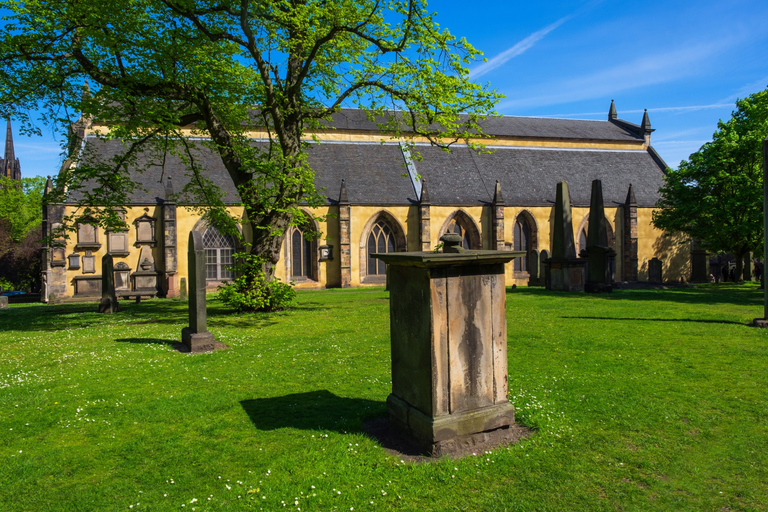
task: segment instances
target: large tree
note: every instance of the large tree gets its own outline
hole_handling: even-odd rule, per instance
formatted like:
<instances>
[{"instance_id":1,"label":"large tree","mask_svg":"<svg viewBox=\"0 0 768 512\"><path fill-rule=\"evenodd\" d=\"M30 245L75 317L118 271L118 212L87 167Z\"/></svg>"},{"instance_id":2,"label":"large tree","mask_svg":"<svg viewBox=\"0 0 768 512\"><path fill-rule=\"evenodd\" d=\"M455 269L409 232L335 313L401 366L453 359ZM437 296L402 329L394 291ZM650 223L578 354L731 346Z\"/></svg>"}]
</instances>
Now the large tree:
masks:
<instances>
[{"instance_id":1,"label":"large tree","mask_svg":"<svg viewBox=\"0 0 768 512\"><path fill-rule=\"evenodd\" d=\"M45 178L27 178L17 181L4 177L0 177L0 288L7 287L25 290L36 289L39 282L41 226L42 220L42 200L45 183Z\"/></svg>"},{"instance_id":2,"label":"large tree","mask_svg":"<svg viewBox=\"0 0 768 512\"><path fill-rule=\"evenodd\" d=\"M127 151L109 162L95 165L83 158L58 178L71 192L82 188L87 205L80 213L107 223L120 222L108 206L124 204L134 184L126 169L135 164L138 152L174 153L186 161L191 179L185 194L212 207L210 216L223 213L221 195L196 160L196 143L217 151L240 195L252 233L252 252L273 264L278 260L284 231L300 213L299 203L319 204L311 169L307 166L305 134L344 106L364 107L380 127L395 135L407 132L444 145L481 133L477 120L492 109L499 96L493 91L469 82L467 66L479 53L467 42L438 27L424 0L0 0L0 7L12 11L0 33L0 109L22 120L29 129L36 125L29 113L44 109L39 121L69 126L79 113L111 128L105 136L126 141ZM257 125L268 132L269 144L253 144L246 132ZM91 84L90 94L81 94L84 79ZM209 142L195 142L189 135L203 135ZM70 159L78 156L76 144L70 144Z\"/></svg>"},{"instance_id":3,"label":"large tree","mask_svg":"<svg viewBox=\"0 0 768 512\"><path fill-rule=\"evenodd\" d=\"M738 100L730 121L720 121L712 141L705 144L676 170L668 169L653 218L654 225L668 233L681 232L700 242L704 248L714 252L728 252L736 255L737 275L741 276L743 261L750 251L761 251L763 238L763 166L762 143L768 133L768 89Z\"/></svg>"}]
</instances>

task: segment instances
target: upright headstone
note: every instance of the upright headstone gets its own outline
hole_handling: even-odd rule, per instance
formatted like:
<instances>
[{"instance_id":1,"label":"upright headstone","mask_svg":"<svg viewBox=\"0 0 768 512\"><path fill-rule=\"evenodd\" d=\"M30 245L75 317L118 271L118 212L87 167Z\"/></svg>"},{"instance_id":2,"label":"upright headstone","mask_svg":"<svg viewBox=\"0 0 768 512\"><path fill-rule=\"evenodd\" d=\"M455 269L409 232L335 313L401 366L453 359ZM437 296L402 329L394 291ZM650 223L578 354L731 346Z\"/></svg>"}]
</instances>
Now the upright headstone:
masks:
<instances>
[{"instance_id":1,"label":"upright headstone","mask_svg":"<svg viewBox=\"0 0 768 512\"><path fill-rule=\"evenodd\" d=\"M187 299L187 281L185 277L181 277L180 280L179 297L181 301L186 301Z\"/></svg>"},{"instance_id":2,"label":"upright headstone","mask_svg":"<svg viewBox=\"0 0 768 512\"><path fill-rule=\"evenodd\" d=\"M0 296L0 309L3 309L9 307L8 297L6 296Z\"/></svg>"},{"instance_id":3,"label":"upright headstone","mask_svg":"<svg viewBox=\"0 0 768 512\"><path fill-rule=\"evenodd\" d=\"M206 257L202 234L196 231L190 232L188 248L188 269L190 281L189 308L189 326L182 330L182 341L188 348L191 353L207 352L215 350L216 346L215 338L207 329L206 292Z\"/></svg>"},{"instance_id":4,"label":"upright headstone","mask_svg":"<svg viewBox=\"0 0 768 512\"><path fill-rule=\"evenodd\" d=\"M99 313L114 313L120 310L119 308L115 291L114 269L113 258L111 254L105 254L102 258L102 296L99 307Z\"/></svg>"},{"instance_id":5,"label":"upright headstone","mask_svg":"<svg viewBox=\"0 0 768 512\"><path fill-rule=\"evenodd\" d=\"M539 286L544 286L549 290L549 284L548 280L549 274L549 266L548 261L550 257L550 253L545 249L540 252L539 259L540 275L539 282Z\"/></svg>"},{"instance_id":6,"label":"upright headstone","mask_svg":"<svg viewBox=\"0 0 768 512\"><path fill-rule=\"evenodd\" d=\"M709 260L707 251L701 248L700 243L696 240L691 240L691 282L700 283L709 282Z\"/></svg>"},{"instance_id":7,"label":"upright headstone","mask_svg":"<svg viewBox=\"0 0 768 512\"><path fill-rule=\"evenodd\" d=\"M584 268L586 260L577 258L572 225L572 216L569 192L567 182L559 182L557 186L552 243L552 256L547 261L547 272L546 277L547 289L558 291L584 291Z\"/></svg>"},{"instance_id":8,"label":"upright headstone","mask_svg":"<svg viewBox=\"0 0 768 512\"><path fill-rule=\"evenodd\" d=\"M530 256L528 262L529 279L528 286L541 286L540 281L540 267L539 252L535 249L530 252Z\"/></svg>"},{"instance_id":9,"label":"upright headstone","mask_svg":"<svg viewBox=\"0 0 768 512\"><path fill-rule=\"evenodd\" d=\"M660 259L654 256L649 262L648 267L649 283L659 284L663 282L662 263Z\"/></svg>"},{"instance_id":10,"label":"upright headstone","mask_svg":"<svg viewBox=\"0 0 768 512\"><path fill-rule=\"evenodd\" d=\"M608 237L605 219L601 180L593 180L592 186L589 217L590 221L587 236L587 245L586 250L588 262L587 267L587 277L585 289L588 293L612 292L612 264L616 254L614 250L608 246Z\"/></svg>"}]
</instances>

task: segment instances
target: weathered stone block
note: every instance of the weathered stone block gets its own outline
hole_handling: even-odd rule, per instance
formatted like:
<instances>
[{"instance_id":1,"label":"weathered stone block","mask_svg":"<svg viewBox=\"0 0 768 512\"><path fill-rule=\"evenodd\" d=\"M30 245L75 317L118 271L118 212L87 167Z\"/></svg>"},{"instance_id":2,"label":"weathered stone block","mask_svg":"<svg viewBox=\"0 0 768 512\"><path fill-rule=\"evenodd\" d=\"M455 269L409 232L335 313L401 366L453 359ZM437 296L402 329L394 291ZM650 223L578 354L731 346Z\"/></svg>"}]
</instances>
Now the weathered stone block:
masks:
<instances>
[{"instance_id":1,"label":"weathered stone block","mask_svg":"<svg viewBox=\"0 0 768 512\"><path fill-rule=\"evenodd\" d=\"M508 426L514 421L514 410L508 399L504 264L525 253L506 251L463 251L456 253L392 253L375 255L387 263L388 284L390 292L392 379L392 392L387 400L391 424L418 442L422 449L429 453L439 452L439 445L459 437Z\"/></svg>"}]
</instances>

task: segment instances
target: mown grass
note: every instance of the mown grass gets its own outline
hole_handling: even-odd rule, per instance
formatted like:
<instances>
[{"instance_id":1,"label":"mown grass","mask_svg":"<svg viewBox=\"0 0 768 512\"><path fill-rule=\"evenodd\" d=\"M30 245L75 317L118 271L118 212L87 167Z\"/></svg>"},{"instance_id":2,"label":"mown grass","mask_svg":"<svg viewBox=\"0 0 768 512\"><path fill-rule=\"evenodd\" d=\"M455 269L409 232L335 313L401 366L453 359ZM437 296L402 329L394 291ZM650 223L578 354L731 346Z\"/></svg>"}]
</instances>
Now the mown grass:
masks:
<instances>
[{"instance_id":1,"label":"mown grass","mask_svg":"<svg viewBox=\"0 0 768 512\"><path fill-rule=\"evenodd\" d=\"M768 510L768 332L745 325L763 312L762 293L754 286L714 285L670 290L621 290L609 295L559 294L537 289L518 289L507 293L510 395L520 422L537 430L533 436L516 445L453 461L445 459L429 464L402 463L360 432L363 421L386 415L385 399L390 390L388 294L380 290L301 292L297 309L274 315L231 315L219 302L209 301L209 329L231 349L201 356L178 353L173 348L187 319L185 304L172 300L122 304L125 310L117 315L99 315L94 304L18 305L0 312L0 511L160 510L555 510Z\"/></svg>"}]
</instances>

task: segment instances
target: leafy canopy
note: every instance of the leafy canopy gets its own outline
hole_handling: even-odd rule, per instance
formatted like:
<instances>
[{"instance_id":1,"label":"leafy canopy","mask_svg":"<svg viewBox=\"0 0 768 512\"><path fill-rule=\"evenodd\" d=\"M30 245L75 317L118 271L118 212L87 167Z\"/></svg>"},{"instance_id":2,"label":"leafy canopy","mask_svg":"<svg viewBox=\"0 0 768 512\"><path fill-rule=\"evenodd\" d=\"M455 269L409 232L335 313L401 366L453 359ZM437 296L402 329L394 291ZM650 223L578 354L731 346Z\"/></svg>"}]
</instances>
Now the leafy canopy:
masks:
<instances>
[{"instance_id":1,"label":"leafy canopy","mask_svg":"<svg viewBox=\"0 0 768 512\"><path fill-rule=\"evenodd\" d=\"M40 177L30 178L23 178L19 182L0 175L0 221L8 232L9 238L15 243L21 242L32 229L40 225L42 221L42 201L45 184L45 179Z\"/></svg>"},{"instance_id":2,"label":"leafy canopy","mask_svg":"<svg viewBox=\"0 0 768 512\"><path fill-rule=\"evenodd\" d=\"M83 190L86 213L108 223L119 221L108 206L125 204L134 186L131 175L140 165L136 155L152 153L162 163L170 154L182 159L188 170L189 184L181 195L192 201L223 209L222 196L201 163L201 146L217 152L239 192L253 235L252 251L276 262L284 230L299 215L299 203L320 204L306 159L307 143L302 137L342 107L360 107L394 136L415 134L443 146L482 133L477 121L491 110L500 95L470 81L467 67L480 53L464 40L437 26L425 0L196 0L0 0L0 7L12 11L0 33L0 109L24 121L28 129L35 129L29 113L43 109L38 121L68 128L80 112L84 123L95 121L102 126L102 137L123 140L127 151L104 162L80 153L79 139L72 136L66 163L58 181L71 192ZM93 85L89 94L81 94L84 80ZM264 141L253 143L254 132Z\"/></svg>"},{"instance_id":3,"label":"leafy canopy","mask_svg":"<svg viewBox=\"0 0 768 512\"><path fill-rule=\"evenodd\" d=\"M737 107L729 121L720 121L712 141L705 144L676 170L668 169L653 219L654 225L668 233L681 232L700 242L704 248L714 252L730 252L741 258L750 251L761 252L763 237L763 142L768 134L768 89L737 101Z\"/></svg>"}]
</instances>

